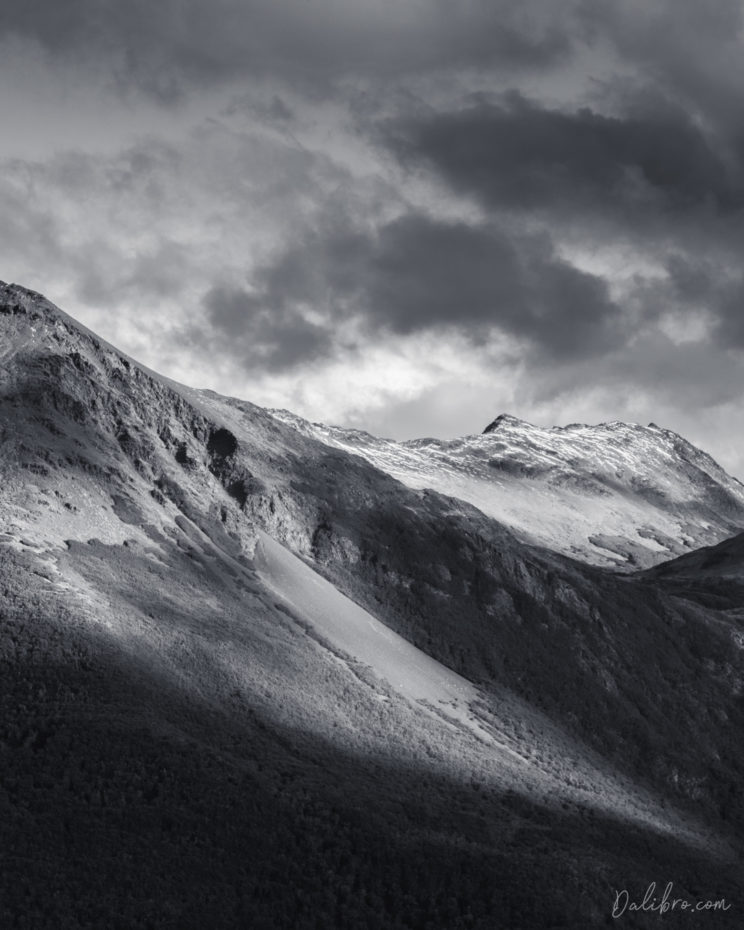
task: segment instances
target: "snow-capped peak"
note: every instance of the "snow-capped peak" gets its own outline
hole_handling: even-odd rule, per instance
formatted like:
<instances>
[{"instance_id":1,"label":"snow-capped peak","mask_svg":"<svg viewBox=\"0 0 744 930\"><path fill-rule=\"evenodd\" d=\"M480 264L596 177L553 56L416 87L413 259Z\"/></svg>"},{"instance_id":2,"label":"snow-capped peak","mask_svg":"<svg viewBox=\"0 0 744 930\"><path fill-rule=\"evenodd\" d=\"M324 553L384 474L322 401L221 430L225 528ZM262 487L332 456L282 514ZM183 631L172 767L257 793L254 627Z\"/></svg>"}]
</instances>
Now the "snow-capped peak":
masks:
<instances>
[{"instance_id":1,"label":"snow-capped peak","mask_svg":"<svg viewBox=\"0 0 744 930\"><path fill-rule=\"evenodd\" d=\"M717 542L744 529L744 485L727 474L711 457L670 430L619 421L590 425L576 423L561 427L539 427L508 414L501 414L480 434L449 440L427 438L402 442L377 439L361 432L315 424L274 411L272 415L331 445L355 452L411 487L433 489L468 502L516 531L522 538L591 563L627 569L649 566L697 547Z\"/></svg>"}]
</instances>

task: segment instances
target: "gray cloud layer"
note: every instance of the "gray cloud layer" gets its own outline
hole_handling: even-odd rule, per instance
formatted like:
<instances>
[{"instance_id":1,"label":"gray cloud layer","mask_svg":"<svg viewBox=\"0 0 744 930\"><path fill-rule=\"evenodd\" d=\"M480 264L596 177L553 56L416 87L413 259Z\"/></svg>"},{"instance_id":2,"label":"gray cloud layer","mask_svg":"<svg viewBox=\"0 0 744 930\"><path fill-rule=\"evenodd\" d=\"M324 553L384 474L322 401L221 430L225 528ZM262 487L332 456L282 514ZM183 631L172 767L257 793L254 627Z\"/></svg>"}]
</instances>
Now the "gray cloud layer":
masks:
<instances>
[{"instance_id":1,"label":"gray cloud layer","mask_svg":"<svg viewBox=\"0 0 744 930\"><path fill-rule=\"evenodd\" d=\"M456 188L482 199L487 206L529 210L548 210L557 208L614 214L617 220L633 224L646 214L708 207L720 211L739 211L744 205L744 189L739 162L729 165L687 113L671 106L641 115L605 116L586 107L574 112L552 110L513 94L504 105L483 102L457 111L432 114L428 118L401 124L389 142L409 164L428 163Z\"/></svg>"},{"instance_id":2,"label":"gray cloud layer","mask_svg":"<svg viewBox=\"0 0 744 930\"><path fill-rule=\"evenodd\" d=\"M325 83L349 75L390 77L412 72L465 67L495 67L502 69L545 66L567 56L572 41L561 23L560 9L536 0L465 0L454 7L443 0L425 0L421 4L375 3L364 0L291 0L279 3L274 0L204 0L200 2L128 0L77 0L65 4L44 0L31 4L22 0L6 0L0 12L0 32L33 38L53 53L64 55L109 56L118 80L131 83L168 99L191 87L247 75L267 75L296 81Z\"/></svg>"},{"instance_id":3,"label":"gray cloud layer","mask_svg":"<svg viewBox=\"0 0 744 930\"><path fill-rule=\"evenodd\" d=\"M744 288L739 270L739 244L744 236L744 154L725 136L703 125L678 106L646 99L642 111L637 97L630 113L607 116L586 107L573 111L552 109L514 94L499 103L482 100L462 108L405 118L384 125L382 132L389 146L412 172L430 171L454 189L476 201L484 211L540 222L552 230L569 229L574 240L606 245L630 243L657 262L662 279L652 287L638 285L633 299L644 302L647 318L668 311L683 318L691 312L705 312L711 319L714 337L730 345L744 346L741 319ZM581 302L576 302L575 324L581 327Z\"/></svg>"},{"instance_id":4,"label":"gray cloud layer","mask_svg":"<svg viewBox=\"0 0 744 930\"><path fill-rule=\"evenodd\" d=\"M523 398L576 397L589 388L617 395L625 378L644 411L656 401L683 411L742 400L737 380L744 346L744 284L738 245L744 238L744 63L742 5L736 0L568 0L424 1L416 5L338 0L208 0L27 2L8 0L0 10L0 40L16 43L13 61L37 63L39 83L72 74L101 78L101 108L115 101L132 134L116 153L87 150L83 134L75 152L56 151L54 136L37 160L7 159L0 177L0 205L6 218L0 241L18 267L40 268L82 303L123 320L187 369L209 348L230 372L278 380L345 364L349 371L367 354L408 344L451 345L485 367L501 345L517 346ZM153 118L137 122L144 108L168 115L176 129L160 131ZM401 403L418 412L424 402L413 394ZM689 389L667 389L689 378Z\"/></svg>"},{"instance_id":5,"label":"gray cloud layer","mask_svg":"<svg viewBox=\"0 0 744 930\"><path fill-rule=\"evenodd\" d=\"M329 354L333 345L332 334L329 329L309 321L286 300L273 302L265 299L267 295L256 296L241 289L215 285L204 296L203 304L206 312L206 328L196 327L194 331L218 348L233 355L237 354L246 365L271 370L282 370Z\"/></svg>"},{"instance_id":6,"label":"gray cloud layer","mask_svg":"<svg viewBox=\"0 0 744 930\"><path fill-rule=\"evenodd\" d=\"M622 315L610 298L605 282L558 259L547 236L515 237L491 224L477 225L441 221L420 213L410 213L369 233L338 223L302 238L257 271L253 278L254 290L242 293L215 287L204 296L209 332L216 333L235 351L244 351L246 357L277 368L302 363L331 348L334 332L343 321L358 320L363 329L402 335L438 329L460 329L475 343L484 344L495 329L524 340L545 359L562 360L604 352L620 344L624 338ZM309 324L302 315L302 307L324 311L324 325Z\"/></svg>"}]
</instances>

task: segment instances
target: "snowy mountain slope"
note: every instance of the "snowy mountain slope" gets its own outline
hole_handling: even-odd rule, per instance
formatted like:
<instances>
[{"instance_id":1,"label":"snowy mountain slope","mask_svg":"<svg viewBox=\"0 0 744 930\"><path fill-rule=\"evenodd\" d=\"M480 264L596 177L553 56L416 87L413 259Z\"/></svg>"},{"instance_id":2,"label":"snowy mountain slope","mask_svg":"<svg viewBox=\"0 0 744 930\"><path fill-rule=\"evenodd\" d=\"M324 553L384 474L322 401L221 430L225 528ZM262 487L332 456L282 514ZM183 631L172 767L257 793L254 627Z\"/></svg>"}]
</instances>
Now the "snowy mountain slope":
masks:
<instances>
[{"instance_id":1,"label":"snowy mountain slope","mask_svg":"<svg viewBox=\"0 0 744 930\"><path fill-rule=\"evenodd\" d=\"M4 518L0 540L0 743L8 775L0 804L6 830L3 903L45 900L74 914L103 902L129 926L381 926L492 927L497 914L511 913L514 926L601 925L609 875L644 877L670 867L691 896L702 875L712 890L732 883L725 852L744 816L739 782L742 660L735 617L680 600L649 578L618 577L521 543L509 530L462 501L408 488L359 457L334 449L251 404L185 388L147 372L83 330L34 293L8 285L0 291L0 512ZM34 926L65 926L58 913L37 919ZM44 836L47 860L33 859L37 836ZM126 851L127 870L117 872L118 849ZM163 868L150 869L153 849Z\"/></svg>"},{"instance_id":2,"label":"snowy mountain slope","mask_svg":"<svg viewBox=\"0 0 744 930\"><path fill-rule=\"evenodd\" d=\"M507 415L499 416L481 435L452 440L423 439L404 442L380 439L363 432L309 423L286 411L273 410L276 418L337 448L360 455L413 488L430 488L470 503L510 527L524 539L587 562L627 570L646 567L695 548L720 541L744 528L744 485L724 472L709 456L669 430L615 422L595 426L577 425L545 429Z\"/></svg>"}]
</instances>

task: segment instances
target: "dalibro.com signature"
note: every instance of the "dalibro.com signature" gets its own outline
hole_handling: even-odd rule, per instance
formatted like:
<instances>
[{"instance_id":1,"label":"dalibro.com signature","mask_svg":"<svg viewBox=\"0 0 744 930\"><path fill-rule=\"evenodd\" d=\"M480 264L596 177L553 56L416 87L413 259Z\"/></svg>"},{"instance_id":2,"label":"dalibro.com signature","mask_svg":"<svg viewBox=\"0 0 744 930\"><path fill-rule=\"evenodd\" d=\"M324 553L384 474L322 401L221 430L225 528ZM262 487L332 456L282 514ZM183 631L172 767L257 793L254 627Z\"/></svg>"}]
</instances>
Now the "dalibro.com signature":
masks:
<instances>
[{"instance_id":1,"label":"dalibro.com signature","mask_svg":"<svg viewBox=\"0 0 744 930\"><path fill-rule=\"evenodd\" d=\"M727 911L733 906L724 899L692 901L682 898L673 897L673 883L669 882L660 898L656 896L656 883L652 882L648 887L641 901L631 900L630 893L626 890L615 891L615 898L612 909L612 918L620 918L627 912L638 912L655 913L659 915L684 912Z\"/></svg>"}]
</instances>

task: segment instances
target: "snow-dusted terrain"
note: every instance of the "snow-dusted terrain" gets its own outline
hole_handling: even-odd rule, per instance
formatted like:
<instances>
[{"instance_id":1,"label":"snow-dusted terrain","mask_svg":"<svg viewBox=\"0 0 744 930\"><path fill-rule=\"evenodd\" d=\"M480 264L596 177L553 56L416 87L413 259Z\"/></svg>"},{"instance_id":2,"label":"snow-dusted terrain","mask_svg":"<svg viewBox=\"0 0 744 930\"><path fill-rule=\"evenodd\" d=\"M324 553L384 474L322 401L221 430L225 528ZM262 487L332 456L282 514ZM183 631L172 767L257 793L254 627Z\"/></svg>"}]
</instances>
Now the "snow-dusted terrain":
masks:
<instances>
[{"instance_id":1,"label":"snow-dusted terrain","mask_svg":"<svg viewBox=\"0 0 744 930\"><path fill-rule=\"evenodd\" d=\"M422 439L403 442L376 438L366 433L306 421L286 411L273 410L275 417L330 445L357 454L413 488L430 488L470 503L515 530L524 539L591 563L628 570L649 566L695 548L720 541L744 528L744 485L729 475L709 456L669 430L617 422L590 426L578 424L543 429L508 415L500 415L482 434L450 440Z\"/></svg>"},{"instance_id":2,"label":"snow-dusted terrain","mask_svg":"<svg viewBox=\"0 0 744 930\"><path fill-rule=\"evenodd\" d=\"M477 690L469 681L441 664L408 642L341 593L297 557L266 534L261 532L256 558L259 574L271 590L293 607L298 616L312 623L317 631L335 647L369 666L401 695L412 701L425 701L440 709L443 715L473 728L480 736L484 735L469 710L469 705L478 698Z\"/></svg>"},{"instance_id":3,"label":"snow-dusted terrain","mask_svg":"<svg viewBox=\"0 0 744 930\"><path fill-rule=\"evenodd\" d=\"M482 437L397 444L318 426L241 401L178 385L142 368L29 290L5 284L0 287L0 722L0 821L4 826L0 923L24 912L33 928L118 926L184 928L446 927L450 930L603 926L615 876L638 883L672 871L680 893L735 891L744 803L741 792L744 663L741 632L740 539L635 575L585 564L633 554L640 565L737 527L740 487L703 454L668 432L616 424L542 431L505 417Z\"/></svg>"}]
</instances>

